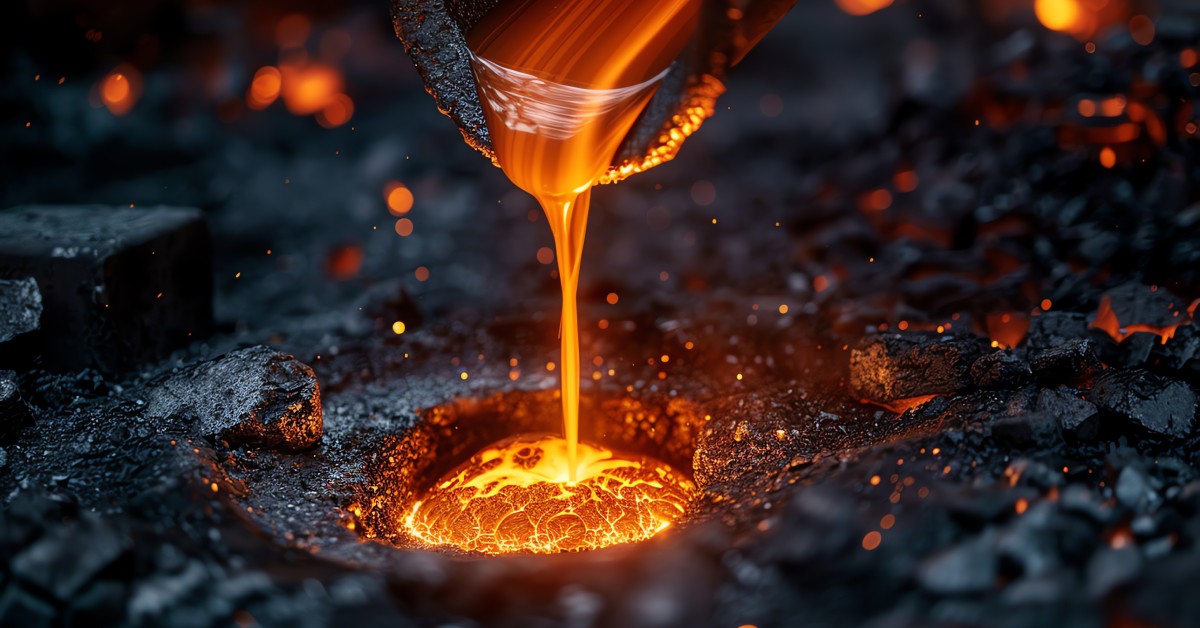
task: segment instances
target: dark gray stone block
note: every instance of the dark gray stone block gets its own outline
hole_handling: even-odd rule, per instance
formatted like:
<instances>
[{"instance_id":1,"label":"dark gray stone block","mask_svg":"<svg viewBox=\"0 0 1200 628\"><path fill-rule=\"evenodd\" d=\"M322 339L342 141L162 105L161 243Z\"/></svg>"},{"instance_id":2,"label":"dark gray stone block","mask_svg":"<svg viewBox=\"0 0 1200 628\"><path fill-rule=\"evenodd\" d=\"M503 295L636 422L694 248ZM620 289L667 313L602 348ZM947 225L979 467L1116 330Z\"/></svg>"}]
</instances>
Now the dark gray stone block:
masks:
<instances>
[{"instance_id":1,"label":"dark gray stone block","mask_svg":"<svg viewBox=\"0 0 1200 628\"><path fill-rule=\"evenodd\" d=\"M42 313L42 297L36 281L30 278L0 281L0 346L21 335L38 329Z\"/></svg>"},{"instance_id":2,"label":"dark gray stone block","mask_svg":"<svg viewBox=\"0 0 1200 628\"><path fill-rule=\"evenodd\" d=\"M957 337L920 331L916 332L891 333L865 338L853 349L850 359L850 391L859 397L875 401L885 402L931 394L943 394L961 391L972 385L971 366L984 352L987 347L982 340L972 337Z\"/></svg>"},{"instance_id":3,"label":"dark gray stone block","mask_svg":"<svg viewBox=\"0 0 1200 628\"><path fill-rule=\"evenodd\" d=\"M35 279L42 295L41 328L23 338L19 350L0 352L0 365L26 367L37 365L50 370L76 370L89 367L111 372L128 369L146 361L158 359L194 338L209 334L212 324L212 268L210 235L199 209L160 207L146 209L99 206L29 206L0 211L0 279Z\"/></svg>"},{"instance_id":4,"label":"dark gray stone block","mask_svg":"<svg viewBox=\"0 0 1200 628\"><path fill-rule=\"evenodd\" d=\"M311 368L290 356L263 346L258 346L237 351L210 361L184 368L148 389L145 414L151 417L186 416L196 421L204 437L223 439L234 445L269 448L285 451L303 450L318 443L323 433L323 417L318 383Z\"/></svg>"},{"instance_id":5,"label":"dark gray stone block","mask_svg":"<svg viewBox=\"0 0 1200 628\"><path fill-rule=\"evenodd\" d=\"M1154 374L1139 368L1110 369L1097 378L1092 394L1092 400L1113 422L1124 427L1170 437L1182 438L1190 433L1196 410L1196 395L1186 383Z\"/></svg>"}]
</instances>

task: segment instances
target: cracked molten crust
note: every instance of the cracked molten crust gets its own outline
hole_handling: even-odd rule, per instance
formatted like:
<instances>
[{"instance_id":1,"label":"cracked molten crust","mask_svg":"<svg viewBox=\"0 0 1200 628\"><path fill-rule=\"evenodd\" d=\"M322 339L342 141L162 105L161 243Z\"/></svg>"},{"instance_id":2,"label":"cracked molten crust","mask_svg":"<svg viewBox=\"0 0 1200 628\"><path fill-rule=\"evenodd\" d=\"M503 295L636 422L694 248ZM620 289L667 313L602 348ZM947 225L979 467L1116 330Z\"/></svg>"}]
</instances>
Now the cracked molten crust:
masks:
<instances>
[{"instance_id":1,"label":"cracked molten crust","mask_svg":"<svg viewBox=\"0 0 1200 628\"><path fill-rule=\"evenodd\" d=\"M430 546L453 546L463 550L491 554L520 552L547 553L592 549L646 539L669 526L683 513L693 489L692 483L666 464L646 457L625 457L597 445L579 443L579 479L574 483L567 482L565 441L555 436L519 436L488 447L443 477L410 511L404 523L408 533Z\"/></svg>"}]
</instances>

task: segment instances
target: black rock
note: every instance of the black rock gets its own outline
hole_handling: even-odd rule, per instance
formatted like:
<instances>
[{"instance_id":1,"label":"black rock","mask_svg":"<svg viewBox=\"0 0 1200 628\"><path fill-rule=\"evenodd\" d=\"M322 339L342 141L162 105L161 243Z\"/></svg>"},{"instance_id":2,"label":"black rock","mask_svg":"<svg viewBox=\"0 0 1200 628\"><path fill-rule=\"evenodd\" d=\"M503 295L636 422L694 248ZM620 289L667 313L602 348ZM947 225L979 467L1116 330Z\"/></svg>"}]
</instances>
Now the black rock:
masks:
<instances>
[{"instance_id":1,"label":"black rock","mask_svg":"<svg viewBox=\"0 0 1200 628\"><path fill-rule=\"evenodd\" d=\"M1191 430L1196 408L1196 395L1186 383L1151 373L1140 368L1109 369L1098 377L1092 391L1092 400L1106 416L1105 424L1134 426L1154 434L1179 438L1187 435Z\"/></svg>"},{"instance_id":2,"label":"black rock","mask_svg":"<svg viewBox=\"0 0 1200 628\"><path fill-rule=\"evenodd\" d=\"M1100 366L1096 353L1095 343L1089 339L1076 339L1063 342L1054 346L1036 351L1031 351L1030 364L1035 379L1043 385L1073 384L1086 386L1090 384Z\"/></svg>"},{"instance_id":3,"label":"black rock","mask_svg":"<svg viewBox=\"0 0 1200 628\"><path fill-rule=\"evenodd\" d=\"M1084 314L1067 312L1051 311L1031 318L1030 325L1024 343L1031 353L1047 349L1067 341L1089 338L1087 318Z\"/></svg>"},{"instance_id":4,"label":"black rock","mask_svg":"<svg viewBox=\"0 0 1200 628\"><path fill-rule=\"evenodd\" d=\"M1022 359L1012 351L1006 350L986 354L976 360L971 366L971 375L976 386L983 388L1019 388L1029 381L1031 374L1030 366Z\"/></svg>"},{"instance_id":5,"label":"black rock","mask_svg":"<svg viewBox=\"0 0 1200 628\"><path fill-rule=\"evenodd\" d=\"M1166 343L1157 342L1153 348L1153 356L1161 361L1162 366L1168 369L1175 370L1181 369L1200 355L1200 326L1193 324L1180 326Z\"/></svg>"},{"instance_id":6,"label":"black rock","mask_svg":"<svg viewBox=\"0 0 1200 628\"><path fill-rule=\"evenodd\" d=\"M1078 440L1090 440L1096 437L1100 426L1099 411L1094 404L1081 398L1070 389L1044 389L1039 394L1036 407L1038 412L1057 417L1063 433Z\"/></svg>"},{"instance_id":7,"label":"black rock","mask_svg":"<svg viewBox=\"0 0 1200 628\"><path fill-rule=\"evenodd\" d=\"M1142 565L1142 560L1137 548L1131 545L1119 549L1103 548L1097 551L1093 556L1087 567L1087 593L1094 598L1101 598L1121 586L1133 581L1141 571Z\"/></svg>"},{"instance_id":8,"label":"black rock","mask_svg":"<svg viewBox=\"0 0 1200 628\"><path fill-rule=\"evenodd\" d=\"M1063 474L1059 471L1051 468L1041 462L1028 458L1018 458L1010 463L1002 474L1012 483L1032 486L1044 490L1064 484Z\"/></svg>"},{"instance_id":9,"label":"black rock","mask_svg":"<svg viewBox=\"0 0 1200 628\"><path fill-rule=\"evenodd\" d=\"M1186 303L1162 287L1151 287L1135 282L1129 282L1105 292L1101 299L1100 307L1103 312L1106 303L1122 328L1135 325L1141 325L1159 328L1164 328L1179 324L1184 319Z\"/></svg>"},{"instance_id":10,"label":"black rock","mask_svg":"<svg viewBox=\"0 0 1200 628\"><path fill-rule=\"evenodd\" d=\"M1082 515L1098 524L1105 525L1113 523L1120 513L1117 509L1106 503L1104 499L1088 488L1079 484L1070 484L1063 487L1060 491L1060 505L1063 512Z\"/></svg>"},{"instance_id":11,"label":"black rock","mask_svg":"<svg viewBox=\"0 0 1200 628\"><path fill-rule=\"evenodd\" d=\"M1035 412L1015 416L999 418L991 426L993 437L996 443L1004 446L1016 448L1035 447L1048 447L1062 440L1062 435L1059 420L1052 415Z\"/></svg>"},{"instance_id":12,"label":"black rock","mask_svg":"<svg viewBox=\"0 0 1200 628\"><path fill-rule=\"evenodd\" d=\"M34 278L41 292L42 308L40 328L18 354L4 351L5 362L24 365L40 356L42 367L54 370L75 370L91 367L106 371L120 371L162 357L195 337L206 335L212 327L212 264L208 229L199 210L167 207L141 209L88 206L53 207L32 206L0 211L0 278Z\"/></svg>"},{"instance_id":13,"label":"black rock","mask_svg":"<svg viewBox=\"0 0 1200 628\"><path fill-rule=\"evenodd\" d=\"M1147 362L1155 348L1161 345L1161 339L1158 334L1144 331L1137 331L1129 334L1118 346L1120 350L1118 354L1123 363L1131 366L1143 364Z\"/></svg>"},{"instance_id":14,"label":"black rock","mask_svg":"<svg viewBox=\"0 0 1200 628\"><path fill-rule=\"evenodd\" d=\"M324 429L319 386L311 368L290 356L261 345L234 352L210 361L184 368L148 389L145 413L151 417L185 416L194 419L204 437L224 439L231 444L291 451L305 450L319 442Z\"/></svg>"},{"instance_id":15,"label":"black rock","mask_svg":"<svg viewBox=\"0 0 1200 628\"><path fill-rule=\"evenodd\" d=\"M1115 484L1114 493L1119 503L1137 512L1143 512L1159 502L1160 498L1149 476L1139 468L1132 466L1127 466L1120 470Z\"/></svg>"},{"instance_id":16,"label":"black rock","mask_svg":"<svg viewBox=\"0 0 1200 628\"><path fill-rule=\"evenodd\" d=\"M933 593L944 595L957 595L988 592L996 586L998 574L998 556L993 544L994 533L986 533L973 537L932 556L920 565L917 572L917 580L924 589Z\"/></svg>"},{"instance_id":17,"label":"black rock","mask_svg":"<svg viewBox=\"0 0 1200 628\"><path fill-rule=\"evenodd\" d=\"M0 595L0 625L35 628L57 626L58 610L48 601L38 596L25 591L19 586L9 585Z\"/></svg>"},{"instance_id":18,"label":"black rock","mask_svg":"<svg viewBox=\"0 0 1200 628\"><path fill-rule=\"evenodd\" d=\"M64 614L66 623L70 625L117 625L126 619L127 604L130 594L129 586L122 582L107 580L99 580L71 599L68 608Z\"/></svg>"},{"instance_id":19,"label":"black rock","mask_svg":"<svg viewBox=\"0 0 1200 628\"><path fill-rule=\"evenodd\" d=\"M29 408L21 394L15 373L11 371L0 371L0 438L4 438L13 433L23 425L30 417Z\"/></svg>"},{"instance_id":20,"label":"black rock","mask_svg":"<svg viewBox=\"0 0 1200 628\"><path fill-rule=\"evenodd\" d=\"M94 515L86 514L69 524L54 526L42 537L14 557L11 564L14 577L25 585L44 592L61 601L69 601L99 574L125 554L131 546L132 541Z\"/></svg>"},{"instance_id":21,"label":"black rock","mask_svg":"<svg viewBox=\"0 0 1200 628\"><path fill-rule=\"evenodd\" d=\"M25 279L0 280L0 344L5 343L20 335L38 329L42 313L42 297L36 281L30 277Z\"/></svg>"},{"instance_id":22,"label":"black rock","mask_svg":"<svg viewBox=\"0 0 1200 628\"><path fill-rule=\"evenodd\" d=\"M951 336L922 331L884 334L863 339L852 351L850 359L850 389L857 396L874 401L887 402L925 395L953 393L971 386L970 366L986 349L985 343L979 338Z\"/></svg>"}]
</instances>

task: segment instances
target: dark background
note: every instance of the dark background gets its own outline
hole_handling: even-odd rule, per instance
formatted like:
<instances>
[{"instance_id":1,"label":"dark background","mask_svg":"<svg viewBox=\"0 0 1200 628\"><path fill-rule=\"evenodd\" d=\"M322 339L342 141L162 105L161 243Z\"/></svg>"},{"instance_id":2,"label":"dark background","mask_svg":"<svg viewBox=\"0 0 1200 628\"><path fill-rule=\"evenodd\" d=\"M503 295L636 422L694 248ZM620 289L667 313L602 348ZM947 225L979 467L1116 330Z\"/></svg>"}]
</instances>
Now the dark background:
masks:
<instances>
[{"instance_id":1,"label":"dark background","mask_svg":"<svg viewBox=\"0 0 1200 628\"><path fill-rule=\"evenodd\" d=\"M367 281L400 277L431 311L517 301L517 294L553 298L557 283L535 255L551 239L532 201L465 145L450 122L438 114L392 32L386 2L21 2L6 6L0 118L0 205L94 202L113 204L199 206L209 214L217 245L218 316L226 321L265 320L271 311L310 312L347 302ZM733 73L719 111L674 162L597 193L581 294L595 301L616 287L640 295L736 286L745 291L778 291L818 275L837 261L798 248L786 231L801 233L820 196L837 188L839 211L859 211L859 195L891 186L893 165L914 162L897 131L915 111L968 132L983 110L984 74L1007 64L1006 53L1041 74L1036 97L1068 102L1077 93L1120 90L1120 71L1063 83L1059 74L1075 72L1085 39L1114 49L1130 45L1126 19L1144 12L1167 24L1197 19L1186 3L1130 3L1091 38L1075 38L1042 28L1029 1L901 2L867 16L851 16L830 0L798 6ZM247 94L255 71L299 56L339 72L355 110L349 122L327 129L313 115L293 115L278 101L261 111L247 108ZM108 73L129 68L141 75L142 93L128 113L116 116L100 101L100 84ZM414 192L411 237L396 236L383 192L390 181L400 181ZM281 48L280 35L289 16L310 27L299 48ZM921 211L926 185L907 204ZM836 173L818 172L832 159L840 160ZM419 266L431 270L427 282L414 279Z\"/></svg>"}]
</instances>

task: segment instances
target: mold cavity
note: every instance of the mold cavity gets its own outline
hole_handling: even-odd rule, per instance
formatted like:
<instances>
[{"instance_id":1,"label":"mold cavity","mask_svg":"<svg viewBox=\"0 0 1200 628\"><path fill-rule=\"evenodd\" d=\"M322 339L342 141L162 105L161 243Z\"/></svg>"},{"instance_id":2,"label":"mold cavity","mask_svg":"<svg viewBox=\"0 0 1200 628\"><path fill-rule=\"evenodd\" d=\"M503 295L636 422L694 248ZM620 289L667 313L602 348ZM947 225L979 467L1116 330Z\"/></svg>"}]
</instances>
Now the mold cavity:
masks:
<instances>
[{"instance_id":1,"label":"mold cavity","mask_svg":"<svg viewBox=\"0 0 1200 628\"><path fill-rule=\"evenodd\" d=\"M576 481L568 481L566 442L555 434L562 418L558 398L554 391L500 393L486 398L458 400L426 410L410 431L388 440L379 455L368 463L361 499L351 508L365 537L409 547L435 547L450 551L491 554L578 551L643 540L665 530L686 517L696 489L690 474L701 413L692 403L676 399L655 402L625 398L584 397L581 401L581 415L587 418L580 445Z\"/></svg>"}]
</instances>

